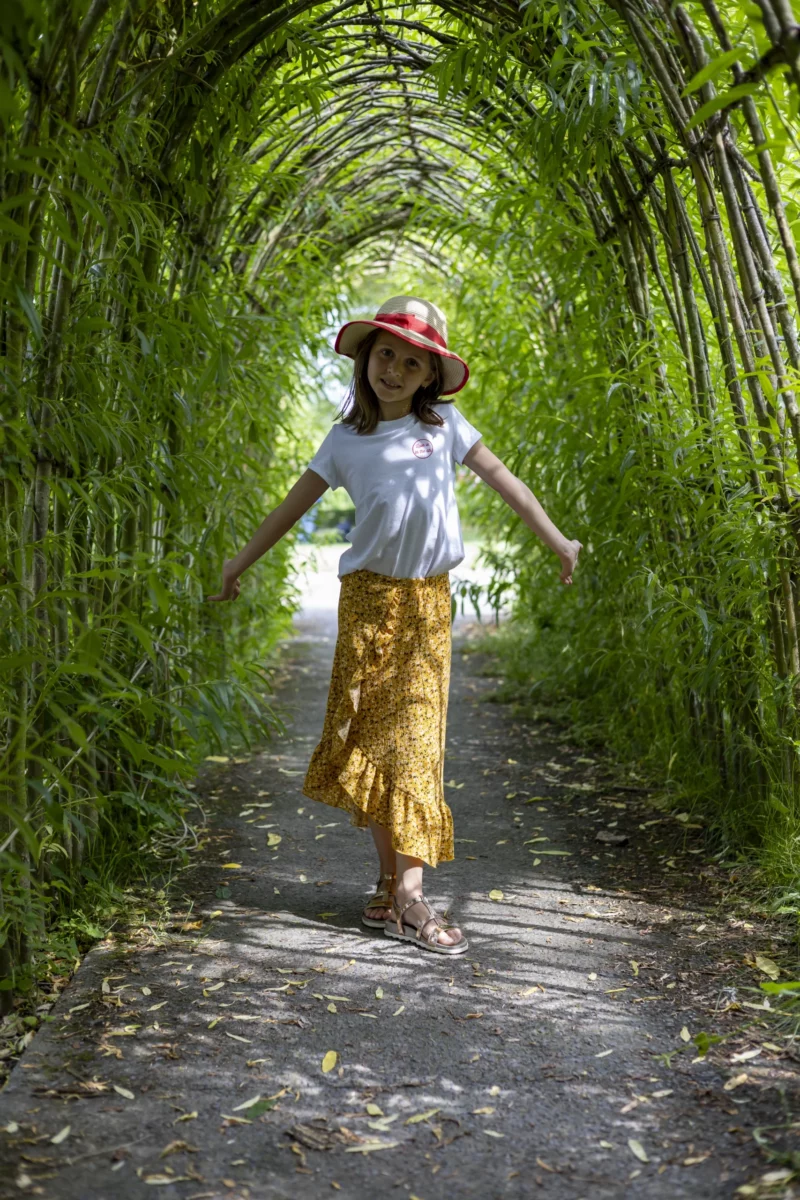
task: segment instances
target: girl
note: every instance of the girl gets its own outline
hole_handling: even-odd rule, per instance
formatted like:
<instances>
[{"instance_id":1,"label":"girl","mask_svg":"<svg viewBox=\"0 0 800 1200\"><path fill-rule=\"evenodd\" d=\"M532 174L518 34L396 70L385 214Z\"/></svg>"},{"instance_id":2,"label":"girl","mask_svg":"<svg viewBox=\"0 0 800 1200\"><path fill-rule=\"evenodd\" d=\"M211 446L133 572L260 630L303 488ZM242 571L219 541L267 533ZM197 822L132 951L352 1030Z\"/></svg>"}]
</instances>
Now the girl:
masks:
<instances>
[{"instance_id":1,"label":"girl","mask_svg":"<svg viewBox=\"0 0 800 1200\"><path fill-rule=\"evenodd\" d=\"M445 728L450 668L451 606L449 572L465 557L454 491L454 462L463 463L490 485L561 560L560 582L570 585L582 543L563 537L531 492L484 444L480 434L445 397L461 390L470 375L467 364L447 347L446 317L434 304L412 296L396 296L382 304L373 320L348 321L338 333L334 350L355 360L353 380L339 416L299 480L236 557L224 563L222 592L210 600L237 599L240 575L291 529L328 488L345 487L357 509L349 547L340 560L339 627L322 736L310 760L303 788L304 795L350 812L352 825L371 828L380 864L379 882L362 915L363 924L435 953L457 955L469 949L462 930L441 920L422 891L423 866L454 859L452 815L443 794Z\"/></svg>"}]
</instances>

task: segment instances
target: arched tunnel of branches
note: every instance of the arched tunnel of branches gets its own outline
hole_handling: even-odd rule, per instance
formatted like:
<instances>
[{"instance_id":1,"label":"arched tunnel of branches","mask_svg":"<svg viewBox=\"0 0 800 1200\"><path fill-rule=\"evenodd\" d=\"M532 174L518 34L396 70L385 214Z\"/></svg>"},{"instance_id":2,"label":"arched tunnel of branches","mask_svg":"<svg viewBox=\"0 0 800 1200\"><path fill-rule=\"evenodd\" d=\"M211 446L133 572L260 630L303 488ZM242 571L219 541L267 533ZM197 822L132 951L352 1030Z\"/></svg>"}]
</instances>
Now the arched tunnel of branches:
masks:
<instances>
[{"instance_id":1,"label":"arched tunnel of branches","mask_svg":"<svg viewBox=\"0 0 800 1200\"><path fill-rule=\"evenodd\" d=\"M472 377L458 404L583 551L575 588L559 590L548 551L486 491L463 482L462 503L483 530L498 586L513 585L518 598L512 674L524 695L559 694L584 727L706 809L720 848L760 852L782 878L797 866L800 673L800 443L797 231L799 30L787 0L669 4L664 0L562 0L558 3L224 0L10 0L0 15L2 452L0 840L3 1004L30 970L38 939L84 889L120 876L142 846L168 847L192 820L189 785L199 760L275 732L266 662L292 619L291 538L258 565L235 607L202 603L218 583L220 564L281 498L314 449L304 414L336 321L399 290L431 295L449 313L451 345L470 362Z\"/></svg>"}]
</instances>

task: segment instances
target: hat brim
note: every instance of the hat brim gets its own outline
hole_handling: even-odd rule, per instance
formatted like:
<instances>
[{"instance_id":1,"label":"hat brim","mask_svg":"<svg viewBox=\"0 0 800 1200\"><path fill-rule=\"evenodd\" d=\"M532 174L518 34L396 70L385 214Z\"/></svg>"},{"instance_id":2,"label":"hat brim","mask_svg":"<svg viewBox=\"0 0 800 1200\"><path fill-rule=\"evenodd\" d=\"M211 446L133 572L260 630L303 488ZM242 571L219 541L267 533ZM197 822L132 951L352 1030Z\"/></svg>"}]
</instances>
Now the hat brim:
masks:
<instances>
[{"instance_id":1,"label":"hat brim","mask_svg":"<svg viewBox=\"0 0 800 1200\"><path fill-rule=\"evenodd\" d=\"M376 320L362 319L349 322L342 326L337 335L334 347L335 352L354 359L359 346L371 329L379 329L392 334L412 345L425 349L441 358L444 380L443 395L448 395L462 390L469 377L469 368L466 362L453 352L443 349L422 335L410 334Z\"/></svg>"}]
</instances>

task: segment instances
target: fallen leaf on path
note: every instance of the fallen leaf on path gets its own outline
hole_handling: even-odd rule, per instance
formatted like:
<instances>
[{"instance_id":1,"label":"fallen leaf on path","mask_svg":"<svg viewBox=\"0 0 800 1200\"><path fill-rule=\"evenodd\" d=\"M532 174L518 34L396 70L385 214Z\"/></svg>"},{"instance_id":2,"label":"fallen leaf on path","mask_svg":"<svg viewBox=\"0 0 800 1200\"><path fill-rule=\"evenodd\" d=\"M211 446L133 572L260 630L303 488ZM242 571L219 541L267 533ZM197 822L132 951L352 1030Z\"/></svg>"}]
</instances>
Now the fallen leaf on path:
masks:
<instances>
[{"instance_id":1,"label":"fallen leaf on path","mask_svg":"<svg viewBox=\"0 0 800 1200\"><path fill-rule=\"evenodd\" d=\"M197 1111L193 1111L188 1113L184 1113L173 1121L173 1124L187 1121L195 1119L199 1116Z\"/></svg>"},{"instance_id":2,"label":"fallen leaf on path","mask_svg":"<svg viewBox=\"0 0 800 1200\"><path fill-rule=\"evenodd\" d=\"M488 894L489 898L496 901L500 901L504 899L504 894L501 890L497 889L492 889Z\"/></svg>"},{"instance_id":3,"label":"fallen leaf on path","mask_svg":"<svg viewBox=\"0 0 800 1200\"><path fill-rule=\"evenodd\" d=\"M639 963L633 960L629 960L629 962L632 972L635 977L638 977L639 971Z\"/></svg>"},{"instance_id":4,"label":"fallen leaf on path","mask_svg":"<svg viewBox=\"0 0 800 1200\"><path fill-rule=\"evenodd\" d=\"M391 1016L397 1016L401 1014L405 1009L405 1005L401 1004L395 1011Z\"/></svg>"},{"instance_id":5,"label":"fallen leaf on path","mask_svg":"<svg viewBox=\"0 0 800 1200\"><path fill-rule=\"evenodd\" d=\"M365 1143L359 1146L345 1147L345 1152L364 1153L364 1154L386 1149L393 1148L401 1144L397 1141L386 1142L374 1141Z\"/></svg>"},{"instance_id":6,"label":"fallen leaf on path","mask_svg":"<svg viewBox=\"0 0 800 1200\"><path fill-rule=\"evenodd\" d=\"M536 1161L537 1165L551 1173L555 1173L555 1168L545 1162L542 1158L537 1156Z\"/></svg>"},{"instance_id":7,"label":"fallen leaf on path","mask_svg":"<svg viewBox=\"0 0 800 1200\"><path fill-rule=\"evenodd\" d=\"M228 1031L224 1031L226 1036L234 1040L248 1044L252 1044L252 1039L248 1039L236 1034L231 1033Z\"/></svg>"},{"instance_id":8,"label":"fallen leaf on path","mask_svg":"<svg viewBox=\"0 0 800 1200\"><path fill-rule=\"evenodd\" d=\"M368 1115L375 1117L384 1115L382 1110L376 1103L368 1103L365 1107Z\"/></svg>"},{"instance_id":9,"label":"fallen leaf on path","mask_svg":"<svg viewBox=\"0 0 800 1200\"><path fill-rule=\"evenodd\" d=\"M490 1115L496 1111L495 1107L490 1106L486 1106L472 1111L472 1115Z\"/></svg>"},{"instance_id":10,"label":"fallen leaf on path","mask_svg":"<svg viewBox=\"0 0 800 1200\"><path fill-rule=\"evenodd\" d=\"M150 1185L168 1185L180 1181L190 1181L192 1176L180 1176L155 1174L143 1177L143 1182Z\"/></svg>"},{"instance_id":11,"label":"fallen leaf on path","mask_svg":"<svg viewBox=\"0 0 800 1200\"><path fill-rule=\"evenodd\" d=\"M57 1145L61 1143L69 1136L71 1128L69 1124L65 1126L56 1134L50 1139L51 1144Z\"/></svg>"},{"instance_id":12,"label":"fallen leaf on path","mask_svg":"<svg viewBox=\"0 0 800 1200\"><path fill-rule=\"evenodd\" d=\"M756 967L763 973L773 980L777 980L780 974L780 969L774 961L762 955L756 955L755 960Z\"/></svg>"},{"instance_id":13,"label":"fallen leaf on path","mask_svg":"<svg viewBox=\"0 0 800 1200\"><path fill-rule=\"evenodd\" d=\"M747 1061L756 1057L761 1053L761 1047L749 1050L736 1054L731 1057L731 1063L735 1063Z\"/></svg>"},{"instance_id":14,"label":"fallen leaf on path","mask_svg":"<svg viewBox=\"0 0 800 1200\"><path fill-rule=\"evenodd\" d=\"M494 1130L486 1129L482 1131L487 1135L496 1138L502 1138L506 1136L504 1134Z\"/></svg>"},{"instance_id":15,"label":"fallen leaf on path","mask_svg":"<svg viewBox=\"0 0 800 1200\"><path fill-rule=\"evenodd\" d=\"M375 991L375 995L377 999L382 999L384 994L382 987L379 986Z\"/></svg>"},{"instance_id":16,"label":"fallen leaf on path","mask_svg":"<svg viewBox=\"0 0 800 1200\"><path fill-rule=\"evenodd\" d=\"M463 783L457 783L454 779L449 781L445 781L445 786L450 787L456 789L461 789L466 785Z\"/></svg>"},{"instance_id":17,"label":"fallen leaf on path","mask_svg":"<svg viewBox=\"0 0 800 1200\"><path fill-rule=\"evenodd\" d=\"M687 1166L701 1163L707 1160L710 1156L710 1151L702 1155L693 1157L689 1157L683 1160L683 1165Z\"/></svg>"},{"instance_id":18,"label":"fallen leaf on path","mask_svg":"<svg viewBox=\"0 0 800 1200\"><path fill-rule=\"evenodd\" d=\"M228 763L230 760L228 756L219 756L211 755L205 757L205 761L208 761L218 763Z\"/></svg>"},{"instance_id":19,"label":"fallen leaf on path","mask_svg":"<svg viewBox=\"0 0 800 1200\"><path fill-rule=\"evenodd\" d=\"M687 1043L691 1040L691 1035L689 1031L687 1026L684 1025L681 1029L679 1035L682 1040Z\"/></svg>"},{"instance_id":20,"label":"fallen leaf on path","mask_svg":"<svg viewBox=\"0 0 800 1200\"><path fill-rule=\"evenodd\" d=\"M597 1058L602 1058L607 1056L613 1053L613 1048L611 1048L598 1053L594 1056Z\"/></svg>"},{"instance_id":21,"label":"fallen leaf on path","mask_svg":"<svg viewBox=\"0 0 800 1200\"><path fill-rule=\"evenodd\" d=\"M203 989L203 996L206 997L211 994L219 990L225 986L225 981L221 981L209 987Z\"/></svg>"},{"instance_id":22,"label":"fallen leaf on path","mask_svg":"<svg viewBox=\"0 0 800 1200\"><path fill-rule=\"evenodd\" d=\"M336 1066L338 1059L338 1054L336 1051L330 1050L325 1055L322 1061L322 1069L323 1073L328 1073Z\"/></svg>"},{"instance_id":23,"label":"fallen leaf on path","mask_svg":"<svg viewBox=\"0 0 800 1200\"><path fill-rule=\"evenodd\" d=\"M748 1081L748 1076L746 1071L727 1080L723 1086L723 1090L731 1091L740 1086Z\"/></svg>"},{"instance_id":24,"label":"fallen leaf on path","mask_svg":"<svg viewBox=\"0 0 800 1200\"><path fill-rule=\"evenodd\" d=\"M613 845L624 845L629 841L628 836L624 834L606 830L599 830L596 834L594 840L602 844Z\"/></svg>"},{"instance_id":25,"label":"fallen leaf on path","mask_svg":"<svg viewBox=\"0 0 800 1200\"><path fill-rule=\"evenodd\" d=\"M176 1140L169 1143L161 1152L160 1157L165 1157L170 1154L182 1152L193 1153L198 1152L198 1148L191 1145L185 1141L181 1140Z\"/></svg>"},{"instance_id":26,"label":"fallen leaf on path","mask_svg":"<svg viewBox=\"0 0 800 1200\"><path fill-rule=\"evenodd\" d=\"M329 1003L327 1006L327 1011L336 1014L338 1011L334 1003Z\"/></svg>"},{"instance_id":27,"label":"fallen leaf on path","mask_svg":"<svg viewBox=\"0 0 800 1200\"><path fill-rule=\"evenodd\" d=\"M279 772L289 776L298 776L304 773L302 770L298 770L288 769L281 767L277 767Z\"/></svg>"},{"instance_id":28,"label":"fallen leaf on path","mask_svg":"<svg viewBox=\"0 0 800 1200\"><path fill-rule=\"evenodd\" d=\"M428 1119L440 1111L440 1108L434 1108L415 1115L407 1119L404 1123L406 1125L414 1124Z\"/></svg>"},{"instance_id":29,"label":"fallen leaf on path","mask_svg":"<svg viewBox=\"0 0 800 1200\"><path fill-rule=\"evenodd\" d=\"M639 1140L631 1138L627 1143L629 1148L636 1158L643 1163L647 1163L650 1161L644 1148Z\"/></svg>"},{"instance_id":30,"label":"fallen leaf on path","mask_svg":"<svg viewBox=\"0 0 800 1200\"><path fill-rule=\"evenodd\" d=\"M146 1010L149 1012L157 1011L168 1003L167 1001L163 1001L151 1006Z\"/></svg>"},{"instance_id":31,"label":"fallen leaf on path","mask_svg":"<svg viewBox=\"0 0 800 1200\"><path fill-rule=\"evenodd\" d=\"M273 833L269 833L267 836L267 844L268 848L276 846L280 843L282 839L280 835Z\"/></svg>"},{"instance_id":32,"label":"fallen leaf on path","mask_svg":"<svg viewBox=\"0 0 800 1200\"><path fill-rule=\"evenodd\" d=\"M124 1098L131 1100L135 1099L134 1093L128 1089L119 1085L113 1084L113 1090Z\"/></svg>"},{"instance_id":33,"label":"fallen leaf on path","mask_svg":"<svg viewBox=\"0 0 800 1200\"><path fill-rule=\"evenodd\" d=\"M241 869L241 863L222 863L222 869Z\"/></svg>"}]
</instances>

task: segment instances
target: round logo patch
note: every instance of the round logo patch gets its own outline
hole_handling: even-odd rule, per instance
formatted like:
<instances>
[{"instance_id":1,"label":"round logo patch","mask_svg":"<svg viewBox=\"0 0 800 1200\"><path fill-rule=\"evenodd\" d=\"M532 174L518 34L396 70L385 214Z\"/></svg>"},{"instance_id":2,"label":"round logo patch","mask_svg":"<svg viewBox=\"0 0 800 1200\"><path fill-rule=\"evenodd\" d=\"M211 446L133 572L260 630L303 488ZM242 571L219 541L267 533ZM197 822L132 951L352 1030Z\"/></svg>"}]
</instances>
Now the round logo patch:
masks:
<instances>
[{"instance_id":1,"label":"round logo patch","mask_svg":"<svg viewBox=\"0 0 800 1200\"><path fill-rule=\"evenodd\" d=\"M429 440L423 438L415 441L412 447L413 453L417 458L424 459L430 456L433 452L433 445Z\"/></svg>"}]
</instances>

